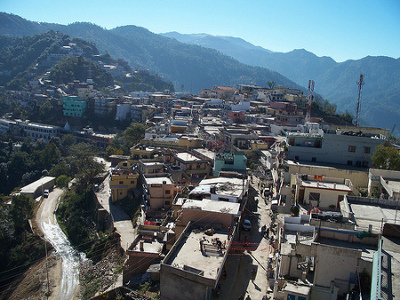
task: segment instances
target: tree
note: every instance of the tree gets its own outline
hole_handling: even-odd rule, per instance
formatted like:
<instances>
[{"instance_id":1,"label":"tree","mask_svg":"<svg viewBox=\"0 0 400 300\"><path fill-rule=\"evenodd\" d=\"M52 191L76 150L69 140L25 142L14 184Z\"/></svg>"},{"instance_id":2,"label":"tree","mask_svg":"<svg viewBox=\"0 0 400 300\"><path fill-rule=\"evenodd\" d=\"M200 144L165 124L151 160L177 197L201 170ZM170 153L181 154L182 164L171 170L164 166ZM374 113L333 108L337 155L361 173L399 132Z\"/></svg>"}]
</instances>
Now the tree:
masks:
<instances>
[{"instance_id":1,"label":"tree","mask_svg":"<svg viewBox=\"0 0 400 300\"><path fill-rule=\"evenodd\" d=\"M56 185L61 188L69 187L68 186L69 181L70 183L71 178L66 175L63 175L59 176L56 180Z\"/></svg>"},{"instance_id":2,"label":"tree","mask_svg":"<svg viewBox=\"0 0 400 300\"><path fill-rule=\"evenodd\" d=\"M32 218L34 209L34 200L24 195L20 195L12 198L12 201L10 214L12 219L14 223L16 233L21 233L26 228L28 219Z\"/></svg>"},{"instance_id":3,"label":"tree","mask_svg":"<svg viewBox=\"0 0 400 300\"><path fill-rule=\"evenodd\" d=\"M372 162L374 166L380 169L396 170L400 170L400 155L399 153L394 147L385 145L379 145L374 153L371 158Z\"/></svg>"},{"instance_id":4,"label":"tree","mask_svg":"<svg viewBox=\"0 0 400 300\"><path fill-rule=\"evenodd\" d=\"M76 143L76 139L74 135L70 134L67 134L63 136L61 140L61 143L65 149L66 150L71 146L75 144Z\"/></svg>"},{"instance_id":5,"label":"tree","mask_svg":"<svg viewBox=\"0 0 400 300\"><path fill-rule=\"evenodd\" d=\"M273 81L268 81L267 83L270 89L273 89L275 87L276 83Z\"/></svg>"},{"instance_id":6,"label":"tree","mask_svg":"<svg viewBox=\"0 0 400 300\"><path fill-rule=\"evenodd\" d=\"M41 151L41 158L42 164L44 168L50 169L51 165L57 163L60 157L61 157L61 153L60 151L55 144L51 143L50 143L46 145L45 149Z\"/></svg>"},{"instance_id":7,"label":"tree","mask_svg":"<svg viewBox=\"0 0 400 300\"><path fill-rule=\"evenodd\" d=\"M146 127L142 124L138 123L131 123L129 127L122 133L122 135L124 139L124 143L123 147L124 153L129 153L129 149L134 145L141 141L144 137L145 135L145 131Z\"/></svg>"},{"instance_id":8,"label":"tree","mask_svg":"<svg viewBox=\"0 0 400 300\"><path fill-rule=\"evenodd\" d=\"M96 176L104 171L104 165L96 160L95 159L96 150L89 144L84 143L80 143L70 147L70 154L68 160L72 168L73 173L75 173L75 178L77 179L78 185L81 191L85 190L88 185L93 184Z\"/></svg>"}]
</instances>

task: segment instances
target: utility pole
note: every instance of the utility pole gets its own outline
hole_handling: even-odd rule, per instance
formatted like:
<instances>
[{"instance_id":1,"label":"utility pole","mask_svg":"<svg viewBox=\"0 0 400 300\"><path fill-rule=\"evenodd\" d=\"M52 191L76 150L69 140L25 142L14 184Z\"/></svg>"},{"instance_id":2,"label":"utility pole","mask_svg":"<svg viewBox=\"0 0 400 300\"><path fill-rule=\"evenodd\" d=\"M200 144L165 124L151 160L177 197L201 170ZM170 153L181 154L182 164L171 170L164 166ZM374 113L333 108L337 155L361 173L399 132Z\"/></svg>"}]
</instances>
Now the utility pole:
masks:
<instances>
[{"instance_id":1,"label":"utility pole","mask_svg":"<svg viewBox=\"0 0 400 300\"><path fill-rule=\"evenodd\" d=\"M307 109L306 118L306 122L310 122L311 118L310 114L311 114L312 97L312 93L313 93L315 82L313 80L309 80L308 88L309 96L308 94Z\"/></svg>"},{"instance_id":2,"label":"utility pole","mask_svg":"<svg viewBox=\"0 0 400 300\"><path fill-rule=\"evenodd\" d=\"M360 74L360 78L358 83L357 81L358 87L358 98L357 103L356 114L355 127L358 127L359 125L359 114L361 110L361 96L362 86L364 85L363 74Z\"/></svg>"},{"instance_id":3,"label":"utility pole","mask_svg":"<svg viewBox=\"0 0 400 300\"><path fill-rule=\"evenodd\" d=\"M46 296L48 300L49 295L50 295L49 282L48 265L47 256L47 242L45 239L45 247L46 263L46 271L47 287L47 291Z\"/></svg>"}]
</instances>

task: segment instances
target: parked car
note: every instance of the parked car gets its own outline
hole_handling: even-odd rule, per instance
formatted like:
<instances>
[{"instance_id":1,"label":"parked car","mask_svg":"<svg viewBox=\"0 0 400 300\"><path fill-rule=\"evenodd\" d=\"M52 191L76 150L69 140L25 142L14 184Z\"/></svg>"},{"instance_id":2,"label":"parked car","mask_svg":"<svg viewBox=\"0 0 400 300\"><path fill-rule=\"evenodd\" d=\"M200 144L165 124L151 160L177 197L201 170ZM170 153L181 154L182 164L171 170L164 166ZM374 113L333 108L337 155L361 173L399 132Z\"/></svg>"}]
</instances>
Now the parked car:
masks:
<instances>
[{"instance_id":1,"label":"parked car","mask_svg":"<svg viewBox=\"0 0 400 300\"><path fill-rule=\"evenodd\" d=\"M242 222L242 228L245 230L251 230L251 224L250 220L246 219Z\"/></svg>"},{"instance_id":2,"label":"parked car","mask_svg":"<svg viewBox=\"0 0 400 300\"><path fill-rule=\"evenodd\" d=\"M43 192L43 196L44 198L48 198L49 194L49 190L47 189L46 188Z\"/></svg>"}]
</instances>

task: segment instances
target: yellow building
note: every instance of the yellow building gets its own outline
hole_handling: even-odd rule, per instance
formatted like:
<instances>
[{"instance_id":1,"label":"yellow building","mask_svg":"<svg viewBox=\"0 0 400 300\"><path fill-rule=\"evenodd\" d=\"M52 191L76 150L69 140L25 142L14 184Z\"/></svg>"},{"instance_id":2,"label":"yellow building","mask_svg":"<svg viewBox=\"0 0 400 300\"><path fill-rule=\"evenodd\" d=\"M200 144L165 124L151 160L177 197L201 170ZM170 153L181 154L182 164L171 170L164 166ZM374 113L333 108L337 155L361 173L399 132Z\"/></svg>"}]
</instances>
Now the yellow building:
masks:
<instances>
[{"instance_id":1,"label":"yellow building","mask_svg":"<svg viewBox=\"0 0 400 300\"><path fill-rule=\"evenodd\" d=\"M113 202L120 200L128 196L128 191L137 187L137 183L139 175L135 171L131 169L121 169L112 171L110 182L110 186L112 198Z\"/></svg>"},{"instance_id":2,"label":"yellow building","mask_svg":"<svg viewBox=\"0 0 400 300\"><path fill-rule=\"evenodd\" d=\"M160 151L160 149L158 148L152 147L148 147L144 145L143 145L136 147L132 147L130 150L132 159L137 162L138 161L141 159L153 159Z\"/></svg>"}]
</instances>

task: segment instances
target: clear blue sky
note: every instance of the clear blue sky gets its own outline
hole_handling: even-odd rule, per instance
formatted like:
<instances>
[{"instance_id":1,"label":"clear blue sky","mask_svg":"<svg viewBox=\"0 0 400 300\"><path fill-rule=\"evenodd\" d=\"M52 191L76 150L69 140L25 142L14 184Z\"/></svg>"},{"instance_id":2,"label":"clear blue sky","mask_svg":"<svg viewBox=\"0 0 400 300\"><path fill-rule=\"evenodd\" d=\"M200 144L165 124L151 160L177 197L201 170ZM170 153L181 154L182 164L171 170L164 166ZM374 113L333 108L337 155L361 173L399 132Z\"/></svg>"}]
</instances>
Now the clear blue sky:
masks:
<instances>
[{"instance_id":1,"label":"clear blue sky","mask_svg":"<svg viewBox=\"0 0 400 300\"><path fill-rule=\"evenodd\" d=\"M126 25L134 25L143 27L155 33L174 31L182 33L203 33L239 37L251 43L273 51L284 52L303 48L320 56L329 56L339 62L350 59L359 59L368 55L375 56L383 55L396 58L400 58L400 0L394 0L276 0L202 0L198 1L186 0L64 0L0 0L0 11L15 14L32 21L68 24L78 21L91 22L108 29Z\"/></svg>"}]
</instances>

